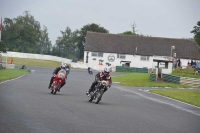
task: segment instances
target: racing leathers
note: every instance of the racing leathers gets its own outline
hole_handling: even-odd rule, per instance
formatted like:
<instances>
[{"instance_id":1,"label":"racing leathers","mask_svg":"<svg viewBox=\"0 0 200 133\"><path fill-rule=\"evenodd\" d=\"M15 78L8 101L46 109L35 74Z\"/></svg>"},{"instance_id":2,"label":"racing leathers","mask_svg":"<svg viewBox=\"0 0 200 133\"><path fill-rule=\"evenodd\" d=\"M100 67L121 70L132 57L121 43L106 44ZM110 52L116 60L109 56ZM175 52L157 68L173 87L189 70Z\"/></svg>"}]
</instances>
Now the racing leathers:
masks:
<instances>
[{"instance_id":1,"label":"racing leathers","mask_svg":"<svg viewBox=\"0 0 200 133\"><path fill-rule=\"evenodd\" d=\"M110 74L105 74L105 72L101 71L103 72L100 72L95 75L95 79L90 88L88 92L86 93L90 94L91 91L94 91L95 84L96 86L98 84L98 80L99 81L105 80L108 81L108 86L111 87L112 81ZM104 91L104 92L107 91L107 87Z\"/></svg>"},{"instance_id":2,"label":"racing leathers","mask_svg":"<svg viewBox=\"0 0 200 133\"><path fill-rule=\"evenodd\" d=\"M49 90L53 82L53 79L61 69L62 68L58 67L54 70L53 75L53 77L52 75L49 85L48 89L49 87ZM61 86L58 90L59 92L61 87L62 88L66 83L66 80L64 80L62 85ZM66 78L67 80L67 75Z\"/></svg>"}]
</instances>

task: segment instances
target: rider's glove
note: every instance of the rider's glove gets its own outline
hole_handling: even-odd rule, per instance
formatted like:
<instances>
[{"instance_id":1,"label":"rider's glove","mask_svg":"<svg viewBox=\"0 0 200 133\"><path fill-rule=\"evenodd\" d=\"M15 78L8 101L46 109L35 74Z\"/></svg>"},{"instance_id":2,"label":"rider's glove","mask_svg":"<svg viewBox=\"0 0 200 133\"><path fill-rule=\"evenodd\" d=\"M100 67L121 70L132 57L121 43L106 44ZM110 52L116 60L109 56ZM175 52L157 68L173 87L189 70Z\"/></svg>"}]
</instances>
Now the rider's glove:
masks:
<instances>
[{"instance_id":1,"label":"rider's glove","mask_svg":"<svg viewBox=\"0 0 200 133\"><path fill-rule=\"evenodd\" d=\"M53 74L53 77L56 77L56 74Z\"/></svg>"}]
</instances>

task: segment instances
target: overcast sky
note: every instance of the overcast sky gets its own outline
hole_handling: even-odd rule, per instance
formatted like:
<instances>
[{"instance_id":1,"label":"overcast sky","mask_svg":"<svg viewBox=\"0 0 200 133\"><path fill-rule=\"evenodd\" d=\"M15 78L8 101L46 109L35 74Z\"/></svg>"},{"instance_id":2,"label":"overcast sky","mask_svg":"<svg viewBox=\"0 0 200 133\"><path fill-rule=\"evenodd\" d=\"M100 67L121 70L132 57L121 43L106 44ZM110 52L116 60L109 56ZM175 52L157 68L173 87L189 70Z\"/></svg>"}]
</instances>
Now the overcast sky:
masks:
<instances>
[{"instance_id":1,"label":"overcast sky","mask_svg":"<svg viewBox=\"0 0 200 133\"><path fill-rule=\"evenodd\" d=\"M40 22L41 26L45 25L48 29L49 37L53 45L58 36L61 36L60 30L64 30L68 25L73 31L77 29L81 29L84 25L94 23L98 24L106 29L111 33L115 34L124 32L125 31L130 31L132 30L131 26L135 21L137 34L150 35L153 37L180 38L192 38L194 34L190 33L190 32L200 19L200 0L0 0L0 17L5 18L15 18L20 15L23 15L23 11L30 11L30 14L33 15L36 20Z\"/></svg>"}]
</instances>

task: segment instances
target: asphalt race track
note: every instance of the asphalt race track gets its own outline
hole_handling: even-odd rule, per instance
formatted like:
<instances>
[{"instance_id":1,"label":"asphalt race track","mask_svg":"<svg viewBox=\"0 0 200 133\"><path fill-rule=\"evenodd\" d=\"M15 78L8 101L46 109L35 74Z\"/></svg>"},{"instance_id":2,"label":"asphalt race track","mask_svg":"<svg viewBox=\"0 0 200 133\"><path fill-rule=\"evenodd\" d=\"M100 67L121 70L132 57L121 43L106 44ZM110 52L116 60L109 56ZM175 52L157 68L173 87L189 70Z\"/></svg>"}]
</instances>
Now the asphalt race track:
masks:
<instances>
[{"instance_id":1,"label":"asphalt race track","mask_svg":"<svg viewBox=\"0 0 200 133\"><path fill-rule=\"evenodd\" d=\"M35 73L28 74L14 80L0 83L0 133L200 133L200 108L195 107L190 105L144 91L149 88L135 88L119 86L118 84L113 84L111 88L104 94L99 104L92 103L88 102L88 99L85 93L89 88L94 79L94 75L89 75L86 70L71 70L65 86L55 95L50 94L50 90L47 88L54 69L52 68L46 68L32 67L35 71ZM117 76L114 72L110 75Z\"/></svg>"}]
</instances>

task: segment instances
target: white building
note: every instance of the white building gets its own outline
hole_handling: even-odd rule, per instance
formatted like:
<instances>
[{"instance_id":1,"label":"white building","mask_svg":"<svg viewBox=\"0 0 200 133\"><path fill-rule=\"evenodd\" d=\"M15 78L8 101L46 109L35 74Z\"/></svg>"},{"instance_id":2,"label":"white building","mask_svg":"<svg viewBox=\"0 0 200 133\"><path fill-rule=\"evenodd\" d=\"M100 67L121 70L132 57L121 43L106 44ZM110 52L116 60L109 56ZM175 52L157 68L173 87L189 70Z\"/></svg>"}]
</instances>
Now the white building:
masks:
<instances>
[{"instance_id":1,"label":"white building","mask_svg":"<svg viewBox=\"0 0 200 133\"><path fill-rule=\"evenodd\" d=\"M100 69L104 68L107 64L111 64L113 70L117 66L124 66L140 68L146 67L147 68L154 68L157 66L157 62L152 61L155 60L161 60L165 61L160 63L159 62L159 67L163 67L163 73L171 73L172 69L171 70L172 66L171 62L166 68L164 62L172 60L172 56L174 55L181 60L183 67L187 65L188 61L193 60L200 60L200 48L198 44L193 41L184 39L159 38L157 37L146 37L130 35L113 34L103 33L87 32L86 41L84 45L85 46L84 55L84 62L89 66L93 67L93 69ZM103 65L98 65L101 64Z\"/></svg>"}]
</instances>

